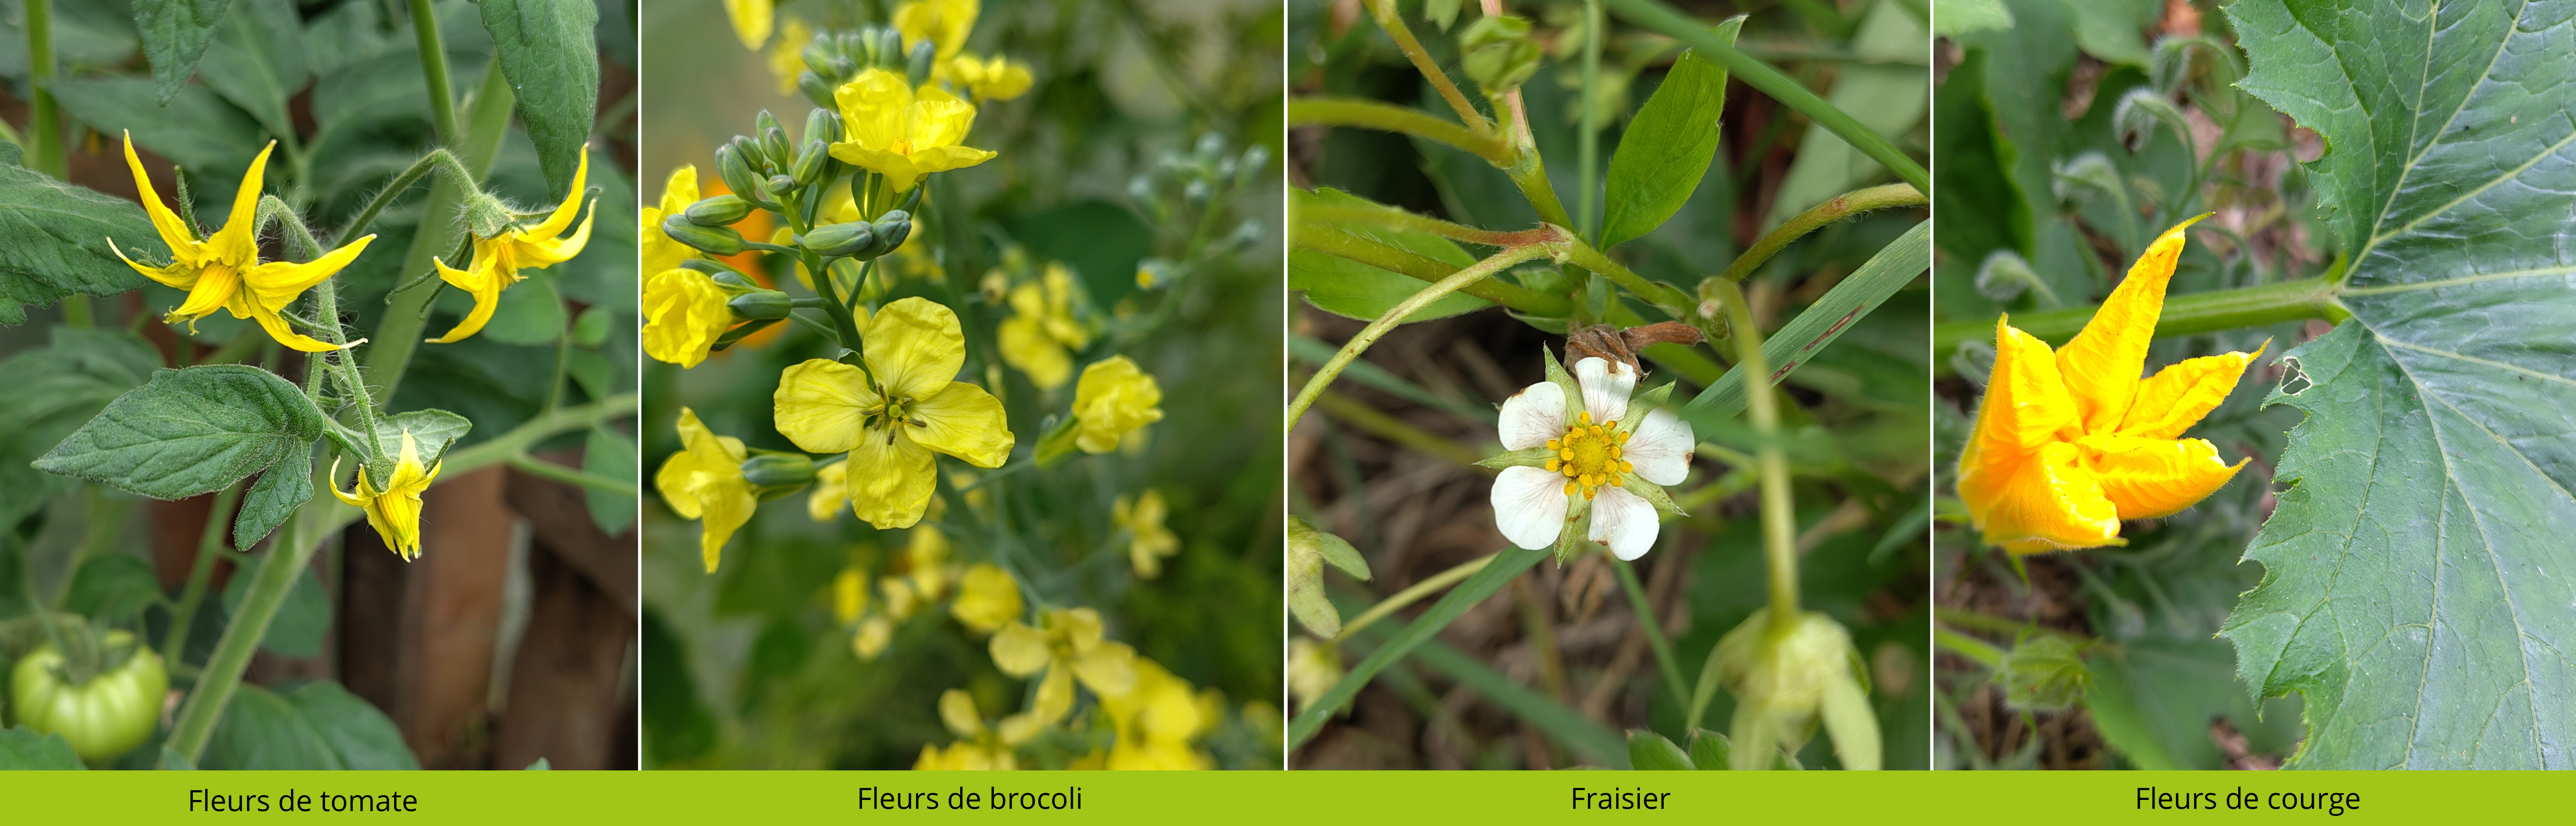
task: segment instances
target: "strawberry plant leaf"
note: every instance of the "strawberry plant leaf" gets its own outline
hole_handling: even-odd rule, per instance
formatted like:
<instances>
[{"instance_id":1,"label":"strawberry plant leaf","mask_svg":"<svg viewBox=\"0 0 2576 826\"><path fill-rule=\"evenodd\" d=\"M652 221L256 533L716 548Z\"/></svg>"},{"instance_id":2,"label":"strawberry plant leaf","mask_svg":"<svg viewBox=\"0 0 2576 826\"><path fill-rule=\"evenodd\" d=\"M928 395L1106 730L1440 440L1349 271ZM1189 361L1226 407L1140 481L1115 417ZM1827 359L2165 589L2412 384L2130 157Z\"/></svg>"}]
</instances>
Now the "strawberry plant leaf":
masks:
<instances>
[{"instance_id":1,"label":"strawberry plant leaf","mask_svg":"<svg viewBox=\"0 0 2576 826\"><path fill-rule=\"evenodd\" d=\"M2307 737L2293 765L2314 768L2576 768L2576 578L2576 551L2564 534L2576 521L2576 357L2576 250L2562 242L2576 226L2566 194L2576 185L2576 65L2563 60L2576 2L2417 5L2248 0L2227 7L2253 68L2240 86L2324 137L2328 151L2306 166L2328 221L2352 252L2338 298L2353 318L2286 356L2300 373L2267 400L2301 408L2308 417L2290 435L2275 478L2289 486L2245 557L2264 564L2263 583L2242 597L2222 632L2237 648L2239 676L2259 697L2303 693Z\"/></svg>"}]
</instances>

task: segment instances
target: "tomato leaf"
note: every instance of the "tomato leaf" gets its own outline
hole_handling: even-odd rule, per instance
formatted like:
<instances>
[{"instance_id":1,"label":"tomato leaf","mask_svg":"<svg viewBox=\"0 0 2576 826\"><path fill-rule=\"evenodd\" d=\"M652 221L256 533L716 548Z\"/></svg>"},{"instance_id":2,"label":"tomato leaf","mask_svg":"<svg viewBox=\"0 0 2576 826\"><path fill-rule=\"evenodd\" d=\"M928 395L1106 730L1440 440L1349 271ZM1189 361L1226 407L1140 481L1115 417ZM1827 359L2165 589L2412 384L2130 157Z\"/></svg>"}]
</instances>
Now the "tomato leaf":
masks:
<instances>
[{"instance_id":1,"label":"tomato leaf","mask_svg":"<svg viewBox=\"0 0 2576 826\"><path fill-rule=\"evenodd\" d=\"M1688 50L1680 55L1655 91L1633 117L1621 137L1608 166L1600 247L1607 249L1652 231L1682 208L1710 168L1719 140L1727 76L1723 66ZM1741 16L1724 21L1712 30L1719 40L1732 45L1744 20Z\"/></svg>"},{"instance_id":2,"label":"tomato leaf","mask_svg":"<svg viewBox=\"0 0 2576 826\"><path fill-rule=\"evenodd\" d=\"M116 397L144 383L159 364L159 357L143 339L122 331L58 326L52 328L50 347L22 351L0 360L0 377L12 390L0 396L0 421L10 425L0 429L0 490L12 494L0 498L0 524L12 524L53 497L74 491L77 481L37 470L30 463L77 430Z\"/></svg>"},{"instance_id":3,"label":"tomato leaf","mask_svg":"<svg viewBox=\"0 0 2576 826\"><path fill-rule=\"evenodd\" d=\"M551 191L565 192L597 115L598 63L594 31L598 13L592 0L480 0L479 6L484 27L493 39L500 66L516 95L516 110L534 142Z\"/></svg>"},{"instance_id":4,"label":"tomato leaf","mask_svg":"<svg viewBox=\"0 0 2576 826\"><path fill-rule=\"evenodd\" d=\"M262 472L259 479L244 495L233 529L233 548L246 552L282 524L286 518L313 496L312 469L309 450L300 455L291 453L284 460Z\"/></svg>"},{"instance_id":5,"label":"tomato leaf","mask_svg":"<svg viewBox=\"0 0 2576 826\"><path fill-rule=\"evenodd\" d=\"M199 79L215 92L253 116L272 135L296 134L286 105L311 79L302 24L291 0L235 0L242 8L220 27L198 70ZM160 96L166 102L176 90L161 89Z\"/></svg>"},{"instance_id":6,"label":"tomato leaf","mask_svg":"<svg viewBox=\"0 0 2576 826\"><path fill-rule=\"evenodd\" d=\"M602 426L588 431L583 457L583 470L588 473L631 483L638 482L640 466L636 444L624 435ZM613 536L624 533L637 519L638 500L626 494L588 487L585 491L587 509L595 523L604 533Z\"/></svg>"},{"instance_id":7,"label":"tomato leaf","mask_svg":"<svg viewBox=\"0 0 2576 826\"><path fill-rule=\"evenodd\" d=\"M68 741L61 734L39 733L22 725L0 730L0 770L82 770L87 768L74 751Z\"/></svg>"},{"instance_id":8,"label":"tomato leaf","mask_svg":"<svg viewBox=\"0 0 2576 826\"><path fill-rule=\"evenodd\" d=\"M237 770L337 770L345 768L323 734L291 701L261 686L244 683L237 688L210 737L199 768Z\"/></svg>"},{"instance_id":9,"label":"tomato leaf","mask_svg":"<svg viewBox=\"0 0 2576 826\"><path fill-rule=\"evenodd\" d=\"M2227 8L2253 66L2242 87L2321 135L2330 149L2306 168L2351 261L2339 298L2353 319L2288 354L2305 385L2266 399L2304 410L2275 475L2290 487L2244 556L2265 566L2263 583L2240 599L2222 633L2237 647L2239 676L2258 696L2304 694L2307 736L2294 765L2316 768L2575 768L2576 651L2576 551L2564 533L2576 516L2576 388L2576 251L2562 242L2576 225L2565 194L2576 186L2576 65L2561 59L2571 0L2423 7L2245 0Z\"/></svg>"},{"instance_id":10,"label":"tomato leaf","mask_svg":"<svg viewBox=\"0 0 2576 826\"><path fill-rule=\"evenodd\" d=\"M158 100L166 105L195 71L201 58L213 40L215 30L223 21L233 0L135 0L134 9L136 26L142 37L145 55L151 68Z\"/></svg>"},{"instance_id":11,"label":"tomato leaf","mask_svg":"<svg viewBox=\"0 0 2576 826\"><path fill-rule=\"evenodd\" d=\"M419 768L417 758L408 747L396 725L380 710L333 681L318 681L297 686L285 692L285 697L329 746L344 768L352 770L415 770Z\"/></svg>"},{"instance_id":12,"label":"tomato leaf","mask_svg":"<svg viewBox=\"0 0 2576 826\"><path fill-rule=\"evenodd\" d=\"M113 295L138 288L146 279L114 256L107 238L131 239L127 254L160 256L166 262L167 250L162 246L142 210L134 202L118 199L9 163L0 165L0 202L10 206L0 212L0 325L25 323L25 304L49 304L72 294Z\"/></svg>"},{"instance_id":13,"label":"tomato leaf","mask_svg":"<svg viewBox=\"0 0 2576 826\"><path fill-rule=\"evenodd\" d=\"M84 479L145 496L170 500L212 492L308 447L324 428L321 414L294 384L258 368L240 365L216 365L155 372L148 383L115 399L90 421L34 463L38 469Z\"/></svg>"}]
</instances>

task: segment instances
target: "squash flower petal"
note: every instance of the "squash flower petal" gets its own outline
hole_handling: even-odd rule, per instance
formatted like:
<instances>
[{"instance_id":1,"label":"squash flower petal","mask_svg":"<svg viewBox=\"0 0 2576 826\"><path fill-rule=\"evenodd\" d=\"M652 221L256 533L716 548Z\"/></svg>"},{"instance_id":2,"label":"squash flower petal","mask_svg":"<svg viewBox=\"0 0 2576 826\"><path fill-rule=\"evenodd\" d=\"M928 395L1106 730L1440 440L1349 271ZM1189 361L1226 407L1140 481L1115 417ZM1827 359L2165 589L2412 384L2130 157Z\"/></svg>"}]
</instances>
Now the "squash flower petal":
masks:
<instances>
[{"instance_id":1,"label":"squash flower petal","mask_svg":"<svg viewBox=\"0 0 2576 826\"><path fill-rule=\"evenodd\" d=\"M520 269L543 269L575 257L585 247L597 214L596 199L592 199L587 215L569 237L562 234L583 209L579 197L585 190L588 155L585 144L567 197L544 221L529 227L512 226L491 237L474 239L471 262L461 271L438 261L435 268L441 280L474 296L474 307L466 318L444 335L428 343L455 343L477 333L493 316L501 291L523 279ZM648 238L661 233L648 231L643 234Z\"/></svg>"},{"instance_id":2,"label":"squash flower petal","mask_svg":"<svg viewBox=\"0 0 2576 826\"><path fill-rule=\"evenodd\" d=\"M131 268L160 284L188 291L187 299L164 316L165 323L190 323L193 332L193 320L222 308L235 318L251 318L280 343L302 352L323 352L343 348L294 331L281 312L297 298L353 261L375 236L358 238L309 262L259 262L256 228L265 164L275 144L263 148L247 169L224 227L202 240L161 198L152 185L127 134L122 147L144 208L158 233L172 251L171 264L151 267L132 260L109 238L112 251Z\"/></svg>"},{"instance_id":3,"label":"squash flower petal","mask_svg":"<svg viewBox=\"0 0 2576 826\"><path fill-rule=\"evenodd\" d=\"M2216 446L2206 440L2176 438L2226 399L2260 349L2184 360L2143 379L2146 353L2189 227L2197 217L2171 228L2151 244L2083 330L2059 350L1998 319L1994 367L1970 437L1960 456L1957 490L1985 541L2017 554L2126 544L2119 534L2121 520L2161 517L2190 507L2228 483L2247 460L2230 465L2218 458Z\"/></svg>"}]
</instances>

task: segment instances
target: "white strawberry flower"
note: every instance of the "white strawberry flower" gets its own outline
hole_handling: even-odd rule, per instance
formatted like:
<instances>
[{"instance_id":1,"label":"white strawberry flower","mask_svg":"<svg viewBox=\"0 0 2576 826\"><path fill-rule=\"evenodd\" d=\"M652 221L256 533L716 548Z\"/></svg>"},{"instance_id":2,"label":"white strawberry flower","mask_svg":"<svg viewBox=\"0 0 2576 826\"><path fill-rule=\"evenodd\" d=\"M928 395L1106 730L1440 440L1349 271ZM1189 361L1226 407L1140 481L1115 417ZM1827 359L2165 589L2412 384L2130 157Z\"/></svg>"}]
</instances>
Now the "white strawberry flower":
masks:
<instances>
[{"instance_id":1,"label":"white strawberry flower","mask_svg":"<svg viewBox=\"0 0 2576 826\"><path fill-rule=\"evenodd\" d=\"M1633 365L1598 357L1580 358L1569 378L1551 353L1546 356L1549 380L1531 385L1503 403L1498 428L1506 452L1479 463L1501 469L1490 494L1497 525L1506 538L1523 549L1557 548L1560 563L1573 551L1575 536L1605 546L1621 560L1635 560L1653 548L1659 528L1660 513L1681 514L1661 488L1684 481L1695 439L1689 425L1659 406L1671 391L1670 383L1631 399L1639 374Z\"/></svg>"}]
</instances>

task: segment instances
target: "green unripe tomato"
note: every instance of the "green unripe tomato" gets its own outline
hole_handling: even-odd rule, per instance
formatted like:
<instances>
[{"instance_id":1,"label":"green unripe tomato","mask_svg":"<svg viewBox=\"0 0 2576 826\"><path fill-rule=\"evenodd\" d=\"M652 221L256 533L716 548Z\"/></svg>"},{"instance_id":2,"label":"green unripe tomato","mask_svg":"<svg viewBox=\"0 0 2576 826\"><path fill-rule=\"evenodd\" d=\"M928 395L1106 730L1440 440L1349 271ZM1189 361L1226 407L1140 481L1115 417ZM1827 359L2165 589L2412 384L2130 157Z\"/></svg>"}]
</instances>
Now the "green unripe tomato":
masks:
<instances>
[{"instance_id":1,"label":"green unripe tomato","mask_svg":"<svg viewBox=\"0 0 2576 826\"><path fill-rule=\"evenodd\" d=\"M133 655L122 665L79 685L68 684L58 675L65 657L49 643L40 646L18 662L12 677L12 708L17 722L39 732L63 735L82 759L95 762L115 759L136 747L155 732L169 680L162 658L148 647L135 643L132 633L122 630L105 633L102 646L111 649L134 645Z\"/></svg>"}]
</instances>

